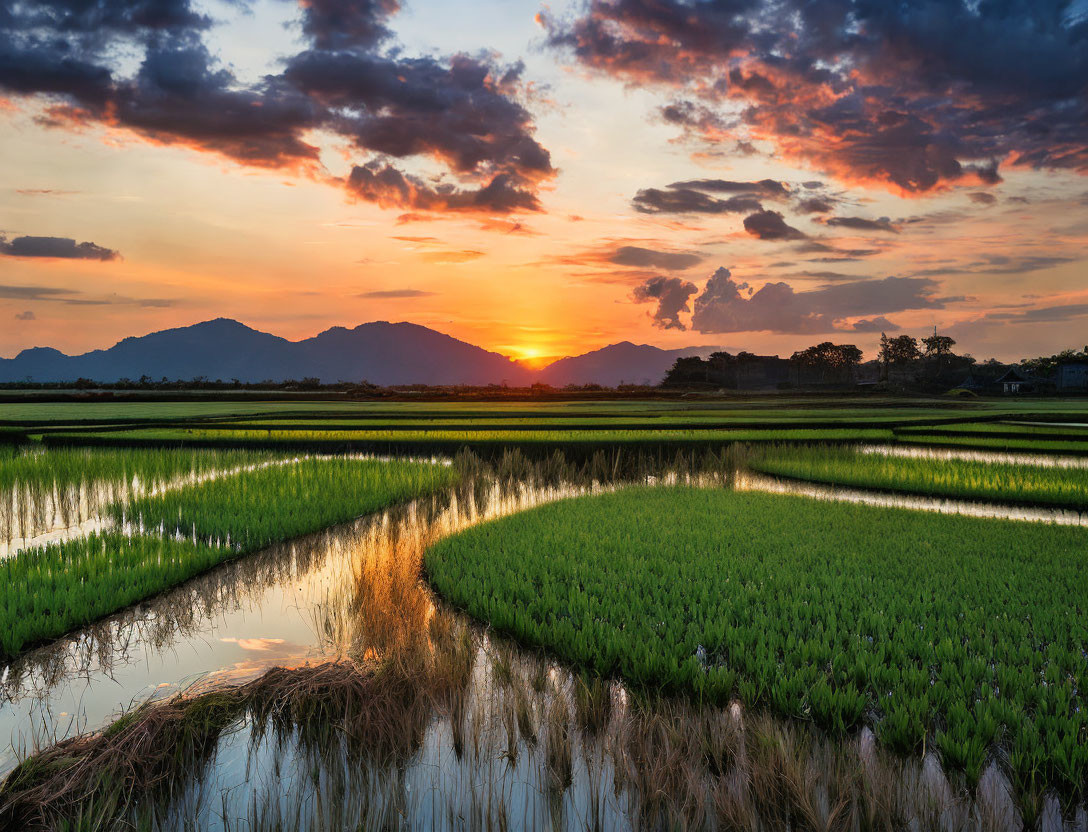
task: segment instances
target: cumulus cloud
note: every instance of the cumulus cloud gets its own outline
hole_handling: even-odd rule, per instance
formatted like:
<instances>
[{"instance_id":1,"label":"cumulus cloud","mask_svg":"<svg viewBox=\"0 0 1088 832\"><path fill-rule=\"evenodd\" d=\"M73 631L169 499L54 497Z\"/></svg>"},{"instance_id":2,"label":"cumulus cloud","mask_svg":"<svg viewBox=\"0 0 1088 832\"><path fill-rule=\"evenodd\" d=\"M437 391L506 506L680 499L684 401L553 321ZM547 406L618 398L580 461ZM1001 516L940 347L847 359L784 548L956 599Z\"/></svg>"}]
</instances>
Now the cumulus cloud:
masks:
<instances>
[{"instance_id":1,"label":"cumulus cloud","mask_svg":"<svg viewBox=\"0 0 1088 832\"><path fill-rule=\"evenodd\" d=\"M783 282L767 282L757 292L747 283L734 280L729 269L719 268L710 278L701 294L695 298L692 328L703 333L758 331L799 334L819 333L839 330L864 331L876 321L886 328L895 328L882 315L904 310L942 308L948 303L964 299L937 297L937 282L928 279L892 277L844 282L800 292ZM858 329L842 322L851 318L863 318Z\"/></svg>"},{"instance_id":2,"label":"cumulus cloud","mask_svg":"<svg viewBox=\"0 0 1088 832\"><path fill-rule=\"evenodd\" d=\"M310 137L322 131L343 137L361 156L354 173L342 181L356 198L370 198L384 206L439 212L511 213L538 209L538 185L555 174L548 151L535 140L532 118L521 102L521 64L503 65L489 55L406 58L390 42L389 18L398 10L398 0L305 0L301 4L301 29L307 47L283 61L283 71L247 84L213 56L202 39L210 21L192 0L95 0L52 0L41 4L7 4L0 13L0 92L42 96L50 101L49 122L60 127L98 122L133 132L153 142L181 145L225 156L243 165L303 171L330 182ZM423 182L389 160L410 158L438 160L451 180Z\"/></svg>"},{"instance_id":3,"label":"cumulus cloud","mask_svg":"<svg viewBox=\"0 0 1088 832\"><path fill-rule=\"evenodd\" d=\"M959 183L992 184L1000 180L998 161L1029 167L1088 170L1088 101L1082 80L1088 76L1087 17L1073 13L1067 0L1041 0L1029 3L955 3L935 5L912 3L814 3L803 0L719 2L715 0L588 0L575 16L541 15L548 43L586 67L641 86L657 86L691 102L699 117L673 120L682 128L710 142L760 139L772 144L780 156L809 164L844 182L877 185L902 194L917 194ZM723 130L720 114L742 112L742 126Z\"/></svg>"},{"instance_id":4,"label":"cumulus cloud","mask_svg":"<svg viewBox=\"0 0 1088 832\"><path fill-rule=\"evenodd\" d=\"M699 290L694 283L675 277L656 276L649 279L635 288L631 297L637 303L656 302L657 307L652 316L655 326L664 329L686 330L685 326L679 317L680 313L687 313L691 311L687 300Z\"/></svg>"},{"instance_id":5,"label":"cumulus cloud","mask_svg":"<svg viewBox=\"0 0 1088 832\"><path fill-rule=\"evenodd\" d=\"M744 229L751 235L763 240L788 240L805 238L807 235L786 223L783 216L780 212L768 210L760 210L746 217L743 222Z\"/></svg>"},{"instance_id":6,"label":"cumulus cloud","mask_svg":"<svg viewBox=\"0 0 1088 832\"><path fill-rule=\"evenodd\" d=\"M118 259L119 253L91 242L77 243L74 239L68 238L41 236L23 236L9 240L0 236L0 254L14 257L35 258L80 259L107 261Z\"/></svg>"}]
</instances>

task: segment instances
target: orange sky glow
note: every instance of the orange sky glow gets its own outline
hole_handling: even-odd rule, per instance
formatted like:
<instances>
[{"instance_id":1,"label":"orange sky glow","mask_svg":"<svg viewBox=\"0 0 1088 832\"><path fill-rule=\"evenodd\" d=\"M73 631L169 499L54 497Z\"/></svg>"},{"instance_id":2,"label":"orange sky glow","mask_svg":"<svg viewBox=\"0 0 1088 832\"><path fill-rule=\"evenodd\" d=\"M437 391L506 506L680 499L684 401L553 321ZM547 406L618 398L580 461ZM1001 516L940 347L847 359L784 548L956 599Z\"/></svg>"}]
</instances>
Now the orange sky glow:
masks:
<instances>
[{"instance_id":1,"label":"orange sky glow","mask_svg":"<svg viewBox=\"0 0 1088 832\"><path fill-rule=\"evenodd\" d=\"M1043 102L1029 85L1063 86L1030 64L1018 80L968 55L974 17L947 23L963 31L964 56L953 55L932 21L907 20L896 49L883 49L874 27L832 39L810 20L765 56L700 2L605 0L560 4L355 0L333 25L330 0L300 5L260 0L247 4L170 1L188 14L144 37L134 22L93 21L97 38L114 38L133 54L116 59L89 36L75 44L88 62L113 60L108 89L0 77L0 357L45 344L72 353L107 347L124 337L222 316L292 339L374 320L411 321L534 364L625 340L671 348L703 344L782 355L823 340L857 344L871 357L881 332L947 332L975 357L1008 359L1082 347L1088 340L1088 128L1083 120L1062 121L1071 106L1088 113L1083 77ZM1057 71L1087 67L1083 14L1068 10L1048 25L1068 50L1054 52ZM49 27L78 32L57 0L47 21L17 21L12 49L44 50ZM673 9L708 16L693 31ZM385 73L363 86L360 72ZM826 70L834 55L846 70Z\"/></svg>"}]
</instances>

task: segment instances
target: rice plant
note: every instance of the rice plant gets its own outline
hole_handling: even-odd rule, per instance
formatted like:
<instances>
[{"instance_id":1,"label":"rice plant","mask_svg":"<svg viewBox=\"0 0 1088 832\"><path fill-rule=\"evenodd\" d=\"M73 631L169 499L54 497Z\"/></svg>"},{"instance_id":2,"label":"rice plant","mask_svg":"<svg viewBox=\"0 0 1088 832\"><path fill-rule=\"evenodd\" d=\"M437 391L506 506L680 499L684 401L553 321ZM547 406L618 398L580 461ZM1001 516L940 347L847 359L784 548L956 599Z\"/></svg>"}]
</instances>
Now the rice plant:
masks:
<instances>
[{"instance_id":1,"label":"rice plant","mask_svg":"<svg viewBox=\"0 0 1088 832\"><path fill-rule=\"evenodd\" d=\"M57 637L181 582L233 555L227 548L194 541L123 535L112 532L25 551L0 561L0 656L14 656L27 647Z\"/></svg>"},{"instance_id":2,"label":"rice plant","mask_svg":"<svg viewBox=\"0 0 1088 832\"><path fill-rule=\"evenodd\" d=\"M1079 509L1088 508L1088 468L1050 467L1037 465L949 459L913 458L832 448L788 447L753 452L748 461L749 467L766 474L824 483L935 496L1065 507Z\"/></svg>"},{"instance_id":3,"label":"rice plant","mask_svg":"<svg viewBox=\"0 0 1088 832\"><path fill-rule=\"evenodd\" d=\"M188 488L137 499L111 509L116 521L147 531L158 531L230 546L235 551L246 552L347 521L394 503L409 500L454 484L458 475L452 466L420 462L341 458L304 459L289 465L266 468L211 480Z\"/></svg>"},{"instance_id":4,"label":"rice plant","mask_svg":"<svg viewBox=\"0 0 1088 832\"><path fill-rule=\"evenodd\" d=\"M681 488L635 489L557 503L475 527L432 546L424 562L431 582L443 596L492 626L604 676L620 675L636 688L683 691L722 704L737 696L747 705L814 722L836 735L868 723L887 747L902 751L937 747L947 767L975 782L995 752L1018 792L1049 786L1066 795L1082 795L1088 770L1088 583L1083 577L1088 535L1081 529L818 502L793 497Z\"/></svg>"}]
</instances>

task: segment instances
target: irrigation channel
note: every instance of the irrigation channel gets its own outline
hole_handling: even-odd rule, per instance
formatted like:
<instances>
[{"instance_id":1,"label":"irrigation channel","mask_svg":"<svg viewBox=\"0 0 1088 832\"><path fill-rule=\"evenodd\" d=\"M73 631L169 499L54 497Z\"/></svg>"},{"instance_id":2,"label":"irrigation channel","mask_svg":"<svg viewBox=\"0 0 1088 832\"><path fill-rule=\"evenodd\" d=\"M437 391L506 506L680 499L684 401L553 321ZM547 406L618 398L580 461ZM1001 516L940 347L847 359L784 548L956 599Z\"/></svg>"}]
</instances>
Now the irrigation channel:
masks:
<instances>
[{"instance_id":1,"label":"irrigation channel","mask_svg":"<svg viewBox=\"0 0 1088 832\"><path fill-rule=\"evenodd\" d=\"M654 829L658 828L1008 830L1023 828L1002 774L991 764L974 791L946 778L934 753L906 759L882 751L867 728L846 740L831 740L804 724L681 700L633 696L617 681L583 677L542 654L500 638L437 601L421 579L422 554L431 543L474 524L562 498L600 492L624 483L599 476L558 480L528 462L517 475L491 468L451 490L222 565L166 593L26 655L0 670L0 733L11 745L0 747L0 777L30 752L73 738L91 737L138 703L170 700L183 691L188 701L224 702L215 695L268 683L278 695L304 702L308 686L332 685L351 668L382 668L370 680L384 696L345 683L332 708L354 731L328 730L307 707L271 715L232 709L204 743L186 747L171 777L151 777L138 798L116 808L118 819L151 829ZM1074 512L1028 513L972 503L879 495L880 504L1079 524ZM663 468L639 479L667 483L698 477L699 484L775 489L779 484L720 465L696 474ZM1085 808L1064 809L1048 798L1038 829L1088 831ZM804 492L825 499L859 499L857 491L820 486ZM73 794L95 785L93 774L65 785ZM839 825L849 805L857 814L846 828Z\"/></svg>"}]
</instances>

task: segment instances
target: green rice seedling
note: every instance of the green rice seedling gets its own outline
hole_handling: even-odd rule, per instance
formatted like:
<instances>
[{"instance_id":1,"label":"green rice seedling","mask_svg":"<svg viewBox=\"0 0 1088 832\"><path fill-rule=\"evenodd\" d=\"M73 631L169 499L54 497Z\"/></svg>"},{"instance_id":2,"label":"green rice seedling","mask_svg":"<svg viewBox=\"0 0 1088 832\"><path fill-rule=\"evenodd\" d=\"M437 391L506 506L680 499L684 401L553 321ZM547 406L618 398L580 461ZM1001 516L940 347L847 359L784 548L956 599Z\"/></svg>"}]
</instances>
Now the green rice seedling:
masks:
<instances>
[{"instance_id":1,"label":"green rice seedling","mask_svg":"<svg viewBox=\"0 0 1088 832\"><path fill-rule=\"evenodd\" d=\"M925 495L1083 509L1088 507L1088 468L1061 468L1039 465L928 458L913 458L875 453L864 453L838 448L786 447L753 452L746 463L753 469L771 475L816 482Z\"/></svg>"},{"instance_id":2,"label":"green rice seedling","mask_svg":"<svg viewBox=\"0 0 1088 832\"><path fill-rule=\"evenodd\" d=\"M113 508L115 520L149 530L161 530L201 540L229 545L235 552L246 552L347 521L397 502L407 501L452 485L459 475L451 466L417 462L338 458L302 460L298 462L215 479L184 489L134 500L128 505Z\"/></svg>"},{"instance_id":3,"label":"green rice seedling","mask_svg":"<svg viewBox=\"0 0 1088 832\"><path fill-rule=\"evenodd\" d=\"M171 486L177 486L219 473L252 467L277 461L280 457L271 453L240 450L144 449L20 448L0 452L0 538L10 543L14 538L26 538L49 530L56 525L65 526L75 525L103 511L109 503L127 501L134 495Z\"/></svg>"},{"instance_id":4,"label":"green rice seedling","mask_svg":"<svg viewBox=\"0 0 1088 832\"><path fill-rule=\"evenodd\" d=\"M795 497L689 488L634 488L593 497L563 501L474 527L430 547L425 558L427 575L440 594L498 630L548 649L586 670L624 677L634 690L676 690L716 703L738 695L748 705L815 722L832 735L869 724L883 743L902 751L937 747L948 768L975 782L990 758L1007 759L1015 782L1078 796L1088 775L1088 662L1088 583L1083 579L1088 537L1084 529L814 501Z\"/></svg>"},{"instance_id":5,"label":"green rice seedling","mask_svg":"<svg viewBox=\"0 0 1088 832\"><path fill-rule=\"evenodd\" d=\"M896 433L895 440L901 443L941 447L964 448L1000 451L1017 451L1047 454L1070 454L1083 455L1088 454L1088 441L1064 441L1026 435L1022 438L1010 438L979 435L941 435L930 433Z\"/></svg>"},{"instance_id":6,"label":"green rice seedling","mask_svg":"<svg viewBox=\"0 0 1088 832\"><path fill-rule=\"evenodd\" d=\"M54 638L173 586L233 555L229 549L202 542L126 535L110 533L24 551L0 561L0 656L12 657L30 645Z\"/></svg>"}]
</instances>

